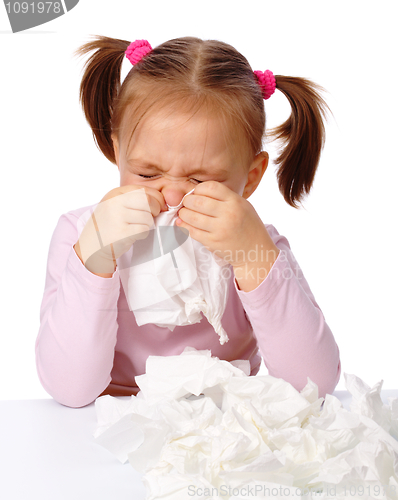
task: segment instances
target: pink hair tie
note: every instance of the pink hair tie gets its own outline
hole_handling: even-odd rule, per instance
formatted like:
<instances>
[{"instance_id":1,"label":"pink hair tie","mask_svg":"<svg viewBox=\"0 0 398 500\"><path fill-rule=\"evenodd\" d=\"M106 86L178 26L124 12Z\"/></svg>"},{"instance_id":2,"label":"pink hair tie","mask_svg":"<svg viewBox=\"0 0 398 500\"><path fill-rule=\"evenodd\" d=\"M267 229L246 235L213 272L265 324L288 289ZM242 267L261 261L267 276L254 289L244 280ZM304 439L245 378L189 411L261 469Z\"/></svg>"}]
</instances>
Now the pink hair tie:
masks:
<instances>
[{"instance_id":1,"label":"pink hair tie","mask_svg":"<svg viewBox=\"0 0 398 500\"><path fill-rule=\"evenodd\" d=\"M276 87L276 82L275 77L269 69L264 72L260 71L254 71L255 76L256 76L262 92L263 98L267 101L275 91Z\"/></svg>"},{"instance_id":2,"label":"pink hair tie","mask_svg":"<svg viewBox=\"0 0 398 500\"><path fill-rule=\"evenodd\" d=\"M130 44L125 52L126 56L133 65L137 63L146 55L153 49L147 40L136 40Z\"/></svg>"}]
</instances>

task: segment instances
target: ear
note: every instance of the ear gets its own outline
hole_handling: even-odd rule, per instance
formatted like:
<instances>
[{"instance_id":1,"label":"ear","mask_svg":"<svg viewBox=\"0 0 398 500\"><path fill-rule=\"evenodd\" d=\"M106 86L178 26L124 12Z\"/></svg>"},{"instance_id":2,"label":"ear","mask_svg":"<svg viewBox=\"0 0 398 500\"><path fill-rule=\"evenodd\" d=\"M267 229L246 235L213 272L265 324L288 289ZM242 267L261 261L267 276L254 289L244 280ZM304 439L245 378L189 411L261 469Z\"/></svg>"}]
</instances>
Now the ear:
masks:
<instances>
[{"instance_id":1,"label":"ear","mask_svg":"<svg viewBox=\"0 0 398 500\"><path fill-rule=\"evenodd\" d=\"M248 175L247 182L244 188L242 196L246 199L250 197L253 192L255 191L261 180L268 166L269 158L268 152L262 151L255 157L249 169Z\"/></svg>"},{"instance_id":2,"label":"ear","mask_svg":"<svg viewBox=\"0 0 398 500\"><path fill-rule=\"evenodd\" d=\"M120 170L119 163L119 143L118 139L115 134L114 136L112 133L111 139L112 137L113 147L115 155L116 164L117 164L119 170Z\"/></svg>"}]
</instances>

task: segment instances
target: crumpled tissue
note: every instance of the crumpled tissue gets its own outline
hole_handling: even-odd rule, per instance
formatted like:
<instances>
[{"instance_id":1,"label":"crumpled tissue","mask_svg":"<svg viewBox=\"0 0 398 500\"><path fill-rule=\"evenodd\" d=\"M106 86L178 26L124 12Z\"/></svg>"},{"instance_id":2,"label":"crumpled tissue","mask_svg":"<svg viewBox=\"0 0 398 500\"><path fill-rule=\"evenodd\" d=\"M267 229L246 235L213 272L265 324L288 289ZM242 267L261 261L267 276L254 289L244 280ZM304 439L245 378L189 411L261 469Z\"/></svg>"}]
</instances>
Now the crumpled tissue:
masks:
<instances>
[{"instance_id":1,"label":"crumpled tissue","mask_svg":"<svg viewBox=\"0 0 398 500\"><path fill-rule=\"evenodd\" d=\"M273 497L340 498L398 498L398 398L390 398L388 405L383 404L380 395L382 381L371 388L355 375L344 374L347 389L352 395L351 411L345 410L337 398L328 394L325 399L318 397L318 387L310 380L300 393L285 381L268 375L250 377L249 361L227 362L211 356L211 352L186 348L180 356L159 357L151 356L147 359L146 373L135 378L141 392L126 401L105 395L95 401L98 423L94 436L96 441L110 451L123 463L128 461L138 471L142 473L148 499L185 500L195 495L208 499L242 499L255 494L257 498Z\"/></svg>"},{"instance_id":2,"label":"crumpled tissue","mask_svg":"<svg viewBox=\"0 0 398 500\"><path fill-rule=\"evenodd\" d=\"M178 210L182 207L183 199L195 190L191 190L183 198L178 206L173 207L168 205L168 211L160 213L154 220L154 225L145 239L137 240L130 249L117 260L119 272L129 308L134 313L136 321L139 326L150 323L169 328L172 332L176 326L188 325L200 322L203 314L219 336L221 345L228 341L228 337L221 323L228 296L228 284L231 274L228 263L208 250L205 246L190 237L187 231L175 225Z\"/></svg>"}]
</instances>

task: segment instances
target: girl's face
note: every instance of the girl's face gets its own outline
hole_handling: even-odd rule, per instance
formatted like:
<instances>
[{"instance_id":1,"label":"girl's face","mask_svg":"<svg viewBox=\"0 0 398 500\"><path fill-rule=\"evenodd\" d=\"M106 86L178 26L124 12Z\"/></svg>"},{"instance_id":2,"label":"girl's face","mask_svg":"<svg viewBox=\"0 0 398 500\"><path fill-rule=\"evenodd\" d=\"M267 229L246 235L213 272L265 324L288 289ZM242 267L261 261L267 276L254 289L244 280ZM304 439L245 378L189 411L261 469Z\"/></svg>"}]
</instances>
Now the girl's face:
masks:
<instances>
[{"instance_id":1,"label":"girl's face","mask_svg":"<svg viewBox=\"0 0 398 500\"><path fill-rule=\"evenodd\" d=\"M249 177L249 166L240 164L238 157L227 143L220 120L200 112L193 115L176 112L167 114L163 112L148 117L139 124L132 136L130 132L124 134L124 139L120 143L114 138L115 155L120 173L120 185L136 185L152 187L162 193L166 203L170 206L177 206L184 196L202 181L214 180L224 184L233 191L242 196ZM247 194L246 198L254 191L255 187ZM264 152L259 159L264 160Z\"/></svg>"}]
</instances>

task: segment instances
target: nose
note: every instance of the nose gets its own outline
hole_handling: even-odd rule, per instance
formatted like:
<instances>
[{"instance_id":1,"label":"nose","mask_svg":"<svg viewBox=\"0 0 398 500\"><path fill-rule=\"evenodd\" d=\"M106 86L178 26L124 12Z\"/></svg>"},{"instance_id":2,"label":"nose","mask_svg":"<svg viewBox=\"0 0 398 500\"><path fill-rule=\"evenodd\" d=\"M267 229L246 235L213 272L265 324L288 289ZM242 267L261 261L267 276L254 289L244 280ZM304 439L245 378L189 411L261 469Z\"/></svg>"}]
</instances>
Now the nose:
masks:
<instances>
[{"instance_id":1,"label":"nose","mask_svg":"<svg viewBox=\"0 0 398 500\"><path fill-rule=\"evenodd\" d=\"M173 207L178 206L181 202L184 196L196 186L188 181L182 182L177 182L166 182L161 189L161 193L162 193L166 203L169 207Z\"/></svg>"}]
</instances>

